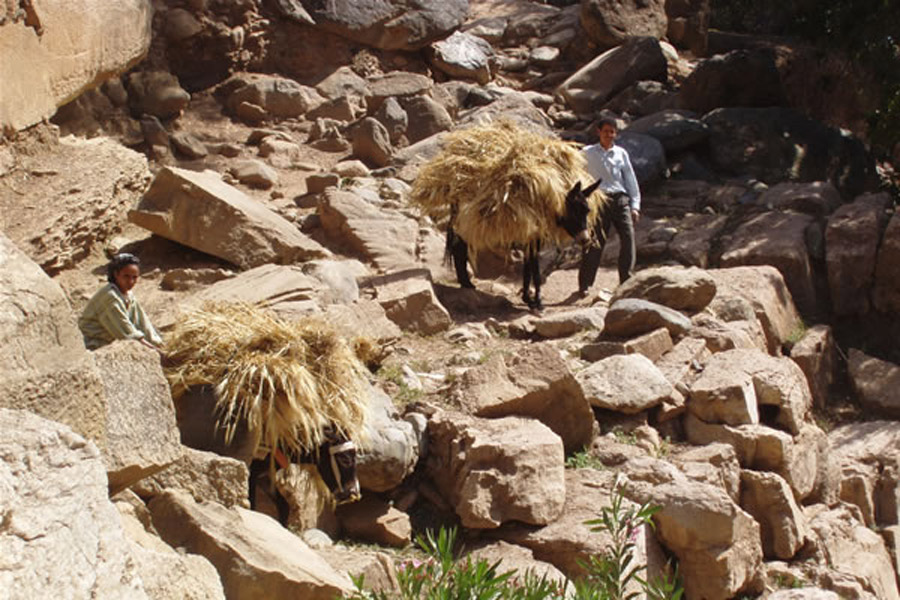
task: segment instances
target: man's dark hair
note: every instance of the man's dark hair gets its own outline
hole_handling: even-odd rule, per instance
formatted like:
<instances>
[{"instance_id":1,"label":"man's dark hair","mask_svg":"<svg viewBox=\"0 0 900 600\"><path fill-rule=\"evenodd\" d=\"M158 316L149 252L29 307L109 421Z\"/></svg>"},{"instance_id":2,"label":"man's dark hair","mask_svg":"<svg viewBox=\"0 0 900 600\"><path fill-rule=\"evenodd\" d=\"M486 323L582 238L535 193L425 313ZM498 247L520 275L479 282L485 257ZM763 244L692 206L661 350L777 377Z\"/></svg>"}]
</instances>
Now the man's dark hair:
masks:
<instances>
[{"instance_id":1,"label":"man's dark hair","mask_svg":"<svg viewBox=\"0 0 900 600\"><path fill-rule=\"evenodd\" d=\"M606 124L614 128L612 129L618 130L618 126L616 120L610 117L604 117L599 119L596 126L598 130L603 128Z\"/></svg>"},{"instance_id":2,"label":"man's dark hair","mask_svg":"<svg viewBox=\"0 0 900 600\"><path fill-rule=\"evenodd\" d=\"M135 255L128 253L119 253L114 256L107 265L107 280L111 283L115 283L115 276L124 266L133 265L140 266L140 260Z\"/></svg>"}]
</instances>

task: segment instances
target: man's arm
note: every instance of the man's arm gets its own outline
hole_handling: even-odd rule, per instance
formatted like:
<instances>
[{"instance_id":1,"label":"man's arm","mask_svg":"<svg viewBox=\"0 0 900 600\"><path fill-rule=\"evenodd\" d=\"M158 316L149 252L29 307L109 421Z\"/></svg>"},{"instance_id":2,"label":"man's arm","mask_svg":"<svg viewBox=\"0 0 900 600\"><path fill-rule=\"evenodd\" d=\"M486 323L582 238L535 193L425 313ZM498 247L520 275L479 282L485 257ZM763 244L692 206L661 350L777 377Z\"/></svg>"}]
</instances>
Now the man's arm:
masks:
<instances>
[{"instance_id":1,"label":"man's arm","mask_svg":"<svg viewBox=\"0 0 900 600\"><path fill-rule=\"evenodd\" d=\"M623 153L625 166L623 170L623 183L630 198L631 209L634 211L640 211L641 205L641 195L639 187L628 152L623 149Z\"/></svg>"}]
</instances>

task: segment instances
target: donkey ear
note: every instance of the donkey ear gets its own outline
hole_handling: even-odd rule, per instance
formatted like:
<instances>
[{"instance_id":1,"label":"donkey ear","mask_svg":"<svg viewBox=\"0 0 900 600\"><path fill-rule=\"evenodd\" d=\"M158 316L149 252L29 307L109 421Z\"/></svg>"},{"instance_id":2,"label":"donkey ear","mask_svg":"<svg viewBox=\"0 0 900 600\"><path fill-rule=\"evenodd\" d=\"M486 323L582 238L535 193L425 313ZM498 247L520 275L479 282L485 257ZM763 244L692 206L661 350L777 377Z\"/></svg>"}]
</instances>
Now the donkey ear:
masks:
<instances>
[{"instance_id":1,"label":"donkey ear","mask_svg":"<svg viewBox=\"0 0 900 600\"><path fill-rule=\"evenodd\" d=\"M570 192L570 194L581 194L582 184L580 180L578 180L573 187Z\"/></svg>"},{"instance_id":2,"label":"donkey ear","mask_svg":"<svg viewBox=\"0 0 900 600\"><path fill-rule=\"evenodd\" d=\"M597 188L602 182L602 178L598 178L598 179L584 190L585 197L589 197Z\"/></svg>"}]
</instances>

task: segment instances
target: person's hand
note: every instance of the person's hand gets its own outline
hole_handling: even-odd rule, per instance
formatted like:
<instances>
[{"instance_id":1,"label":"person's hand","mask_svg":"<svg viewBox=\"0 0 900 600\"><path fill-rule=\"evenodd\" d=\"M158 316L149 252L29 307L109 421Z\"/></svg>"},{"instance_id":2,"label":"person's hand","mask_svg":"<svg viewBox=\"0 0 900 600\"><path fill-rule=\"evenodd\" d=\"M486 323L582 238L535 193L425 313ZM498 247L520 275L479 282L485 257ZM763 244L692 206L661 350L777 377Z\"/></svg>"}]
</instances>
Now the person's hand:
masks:
<instances>
[{"instance_id":1,"label":"person's hand","mask_svg":"<svg viewBox=\"0 0 900 600\"><path fill-rule=\"evenodd\" d=\"M636 224L640 219L640 211L636 209L631 209L631 213L633 222L634 223Z\"/></svg>"}]
</instances>

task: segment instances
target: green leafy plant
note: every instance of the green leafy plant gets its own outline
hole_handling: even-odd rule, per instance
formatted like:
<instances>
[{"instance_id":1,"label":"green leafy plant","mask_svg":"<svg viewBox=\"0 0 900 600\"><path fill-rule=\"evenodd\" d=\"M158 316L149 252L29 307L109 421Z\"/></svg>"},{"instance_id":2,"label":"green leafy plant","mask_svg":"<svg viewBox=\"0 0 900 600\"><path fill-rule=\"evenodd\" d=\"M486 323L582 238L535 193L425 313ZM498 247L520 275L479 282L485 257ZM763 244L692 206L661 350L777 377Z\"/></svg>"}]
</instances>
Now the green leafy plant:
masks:
<instances>
[{"instance_id":1,"label":"green leafy plant","mask_svg":"<svg viewBox=\"0 0 900 600\"><path fill-rule=\"evenodd\" d=\"M601 470L605 468L605 466L598 457L592 455L589 449L585 446L582 450L575 452L566 459L565 464L566 468L575 469L593 468L594 469Z\"/></svg>"}]
</instances>

